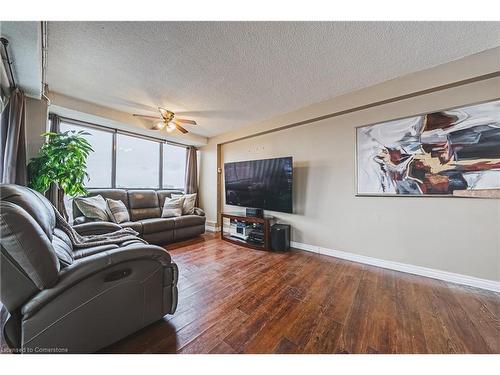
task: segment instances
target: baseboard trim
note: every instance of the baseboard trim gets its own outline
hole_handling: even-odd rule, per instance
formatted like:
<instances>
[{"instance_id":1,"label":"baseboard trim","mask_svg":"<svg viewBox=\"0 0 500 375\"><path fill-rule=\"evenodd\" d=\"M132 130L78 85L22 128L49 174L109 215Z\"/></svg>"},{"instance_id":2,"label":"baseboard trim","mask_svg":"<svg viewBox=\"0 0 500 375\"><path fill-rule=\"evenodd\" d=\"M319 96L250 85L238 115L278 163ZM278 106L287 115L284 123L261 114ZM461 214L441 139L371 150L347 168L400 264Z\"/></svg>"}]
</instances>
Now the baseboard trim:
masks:
<instances>
[{"instance_id":1,"label":"baseboard trim","mask_svg":"<svg viewBox=\"0 0 500 375\"><path fill-rule=\"evenodd\" d=\"M370 257L321 247L297 242L291 241L291 247L301 250L312 252L355 262L379 267L441 280L448 282L474 287L496 292L500 292L500 282L460 274L418 266Z\"/></svg>"},{"instance_id":2,"label":"baseboard trim","mask_svg":"<svg viewBox=\"0 0 500 375\"><path fill-rule=\"evenodd\" d=\"M220 232L221 228L221 227L216 225L216 223L209 223L207 222L205 226L205 230L209 232Z\"/></svg>"}]
</instances>

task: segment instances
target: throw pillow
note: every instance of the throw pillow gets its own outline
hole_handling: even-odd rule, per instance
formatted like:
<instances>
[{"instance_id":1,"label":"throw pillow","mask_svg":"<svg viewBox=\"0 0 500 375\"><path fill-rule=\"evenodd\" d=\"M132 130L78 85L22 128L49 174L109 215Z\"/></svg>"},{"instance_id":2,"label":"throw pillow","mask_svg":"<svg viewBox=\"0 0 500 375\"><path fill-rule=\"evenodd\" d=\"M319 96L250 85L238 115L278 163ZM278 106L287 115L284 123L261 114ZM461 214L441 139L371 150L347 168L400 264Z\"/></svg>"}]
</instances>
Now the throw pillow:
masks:
<instances>
[{"instance_id":1,"label":"throw pillow","mask_svg":"<svg viewBox=\"0 0 500 375\"><path fill-rule=\"evenodd\" d=\"M182 198L166 198L165 201L163 208L161 217L165 218L174 217L178 217L182 215L182 210L184 201L184 197L180 197Z\"/></svg>"},{"instance_id":2,"label":"throw pillow","mask_svg":"<svg viewBox=\"0 0 500 375\"><path fill-rule=\"evenodd\" d=\"M172 199L173 198L178 198L183 197L185 198L183 208L183 215L191 215L195 213L195 205L196 201L197 193L193 193L195 194L187 194L183 195L179 194L171 194Z\"/></svg>"},{"instance_id":3,"label":"throw pillow","mask_svg":"<svg viewBox=\"0 0 500 375\"><path fill-rule=\"evenodd\" d=\"M88 197L79 197L75 198L75 203L84 216L88 218L98 219L104 221L110 221L107 212L107 205L105 199L100 195L96 196Z\"/></svg>"},{"instance_id":4,"label":"throw pillow","mask_svg":"<svg viewBox=\"0 0 500 375\"><path fill-rule=\"evenodd\" d=\"M105 199L108 207L108 213L112 221L118 224L130 221L130 216L126 206L121 200Z\"/></svg>"}]
</instances>

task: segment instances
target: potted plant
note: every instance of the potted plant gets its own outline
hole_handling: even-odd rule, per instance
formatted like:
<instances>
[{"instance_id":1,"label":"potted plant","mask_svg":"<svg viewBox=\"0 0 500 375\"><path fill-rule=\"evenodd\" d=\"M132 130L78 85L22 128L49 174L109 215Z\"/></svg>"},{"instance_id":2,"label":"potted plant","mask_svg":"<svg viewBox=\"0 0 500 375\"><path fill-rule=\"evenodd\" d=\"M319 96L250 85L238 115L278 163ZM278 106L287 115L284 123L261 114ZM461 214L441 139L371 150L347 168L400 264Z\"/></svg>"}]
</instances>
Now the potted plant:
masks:
<instances>
[{"instance_id":1,"label":"potted plant","mask_svg":"<svg viewBox=\"0 0 500 375\"><path fill-rule=\"evenodd\" d=\"M64 205L63 200L64 194L73 197L79 195L86 195L87 191L84 185L84 180L89 178L86 170L88 154L93 151L89 141L83 136L91 134L83 131L68 131L60 133L47 132L41 135L48 138L41 148L38 155L30 160L28 167L28 186L33 189L45 194L52 186L58 190L58 202L55 204L60 213L66 218L68 217Z\"/></svg>"}]
</instances>

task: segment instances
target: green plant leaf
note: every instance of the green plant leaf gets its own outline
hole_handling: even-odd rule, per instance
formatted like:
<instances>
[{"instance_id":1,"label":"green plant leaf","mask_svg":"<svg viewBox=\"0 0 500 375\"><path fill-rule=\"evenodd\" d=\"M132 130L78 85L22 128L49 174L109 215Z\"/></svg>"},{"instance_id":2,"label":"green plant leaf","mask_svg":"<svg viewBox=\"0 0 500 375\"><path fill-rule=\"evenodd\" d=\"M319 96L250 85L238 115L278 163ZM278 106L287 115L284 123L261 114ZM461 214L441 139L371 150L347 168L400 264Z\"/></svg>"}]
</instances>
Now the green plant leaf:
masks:
<instances>
[{"instance_id":1,"label":"green plant leaf","mask_svg":"<svg viewBox=\"0 0 500 375\"><path fill-rule=\"evenodd\" d=\"M42 134L43 137L47 137L47 141L41 147L38 155L30 160L28 167L28 186L38 191L43 193L49 189L52 184L57 184L68 196L74 196L88 193L84 185L85 178L90 180L86 170L87 159L90 153L94 152L89 141L83 136L90 136L90 133L83 131L67 131L61 133L47 132Z\"/></svg>"}]
</instances>

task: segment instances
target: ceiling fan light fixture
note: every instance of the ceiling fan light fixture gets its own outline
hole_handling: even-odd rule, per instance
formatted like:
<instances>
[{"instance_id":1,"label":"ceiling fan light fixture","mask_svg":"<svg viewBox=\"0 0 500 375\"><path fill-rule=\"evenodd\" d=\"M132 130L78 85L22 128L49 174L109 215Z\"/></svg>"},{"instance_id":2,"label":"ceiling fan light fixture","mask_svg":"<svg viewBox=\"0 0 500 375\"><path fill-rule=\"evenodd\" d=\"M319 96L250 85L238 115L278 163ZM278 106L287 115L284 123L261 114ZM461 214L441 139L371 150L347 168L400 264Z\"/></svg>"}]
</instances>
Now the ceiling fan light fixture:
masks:
<instances>
[{"instance_id":1,"label":"ceiling fan light fixture","mask_svg":"<svg viewBox=\"0 0 500 375\"><path fill-rule=\"evenodd\" d=\"M153 126L152 129L155 130L162 130L164 129L166 125L163 121L158 121L160 122L156 122Z\"/></svg>"},{"instance_id":2,"label":"ceiling fan light fixture","mask_svg":"<svg viewBox=\"0 0 500 375\"><path fill-rule=\"evenodd\" d=\"M168 123L166 127L166 130L169 132L171 132L175 130L176 128L175 124L171 123Z\"/></svg>"},{"instance_id":3,"label":"ceiling fan light fixture","mask_svg":"<svg viewBox=\"0 0 500 375\"><path fill-rule=\"evenodd\" d=\"M160 113L160 117L150 116L149 115L133 114L133 116L140 117L145 117L143 118L163 120L153 123L151 130L165 130L168 132L172 132L175 130L177 130L183 134L189 133L190 132L181 125L185 124L192 125L197 125L196 121L187 119L179 119L175 118L175 113L164 108L158 107Z\"/></svg>"}]
</instances>

